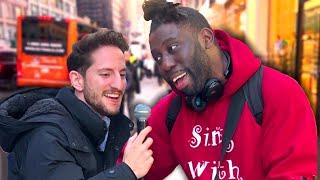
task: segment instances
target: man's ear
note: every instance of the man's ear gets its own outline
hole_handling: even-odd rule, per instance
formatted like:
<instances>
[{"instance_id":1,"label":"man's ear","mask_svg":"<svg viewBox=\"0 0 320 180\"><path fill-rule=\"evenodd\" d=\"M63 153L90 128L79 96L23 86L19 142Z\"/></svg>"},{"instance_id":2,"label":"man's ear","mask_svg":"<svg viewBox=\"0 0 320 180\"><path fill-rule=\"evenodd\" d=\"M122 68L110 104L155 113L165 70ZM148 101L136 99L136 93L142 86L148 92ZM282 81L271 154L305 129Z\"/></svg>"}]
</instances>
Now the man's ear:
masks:
<instances>
[{"instance_id":1,"label":"man's ear","mask_svg":"<svg viewBox=\"0 0 320 180\"><path fill-rule=\"evenodd\" d=\"M201 29L199 33L201 40L201 41L203 44L205 49L209 49L213 46L214 46L215 41L214 38L214 33L212 29L208 28L204 28L202 29Z\"/></svg>"},{"instance_id":2,"label":"man's ear","mask_svg":"<svg viewBox=\"0 0 320 180\"><path fill-rule=\"evenodd\" d=\"M73 70L69 72L69 77L71 84L71 86L75 88L75 90L80 91L80 92L83 91L84 85L84 77L78 72Z\"/></svg>"}]
</instances>

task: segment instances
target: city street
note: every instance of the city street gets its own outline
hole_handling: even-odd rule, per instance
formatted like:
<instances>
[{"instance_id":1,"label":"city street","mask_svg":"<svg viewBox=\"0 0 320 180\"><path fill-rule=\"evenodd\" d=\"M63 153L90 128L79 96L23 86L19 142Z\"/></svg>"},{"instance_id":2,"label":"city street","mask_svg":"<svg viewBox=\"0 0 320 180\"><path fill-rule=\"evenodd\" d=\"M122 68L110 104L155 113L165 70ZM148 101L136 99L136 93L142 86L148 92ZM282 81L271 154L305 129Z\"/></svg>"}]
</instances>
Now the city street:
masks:
<instances>
[{"instance_id":1,"label":"city street","mask_svg":"<svg viewBox=\"0 0 320 180\"><path fill-rule=\"evenodd\" d=\"M168 87L164 82L161 86L158 85L157 80L155 77L149 78L144 77L141 82L140 80L141 92L138 94L136 94L134 100L135 104L138 103L144 103L150 106L153 106L157 101L159 99L163 96L167 94L169 88Z\"/></svg>"}]
</instances>

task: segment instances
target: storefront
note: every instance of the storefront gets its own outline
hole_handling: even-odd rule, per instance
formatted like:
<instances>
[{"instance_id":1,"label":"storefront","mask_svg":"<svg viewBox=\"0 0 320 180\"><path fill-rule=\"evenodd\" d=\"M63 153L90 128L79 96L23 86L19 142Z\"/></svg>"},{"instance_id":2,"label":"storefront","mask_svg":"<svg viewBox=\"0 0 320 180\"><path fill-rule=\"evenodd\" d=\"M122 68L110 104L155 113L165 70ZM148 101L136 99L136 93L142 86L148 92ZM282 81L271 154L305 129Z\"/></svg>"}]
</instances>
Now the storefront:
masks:
<instances>
[{"instance_id":1,"label":"storefront","mask_svg":"<svg viewBox=\"0 0 320 180\"><path fill-rule=\"evenodd\" d=\"M320 62L320 1L310 0L304 3L304 9L303 27L302 44L302 53L300 73L300 82L306 93L314 110L315 113L317 113L317 118L319 121L319 111L320 89L320 79L319 75L320 71L319 72Z\"/></svg>"},{"instance_id":2,"label":"storefront","mask_svg":"<svg viewBox=\"0 0 320 180\"><path fill-rule=\"evenodd\" d=\"M304 2L304 9L302 9L302 20L299 25L302 28L301 35L297 37L298 15L299 17L298 10L299 0L284 0L280 1L276 0L271 0L269 6L270 6L269 11L270 17L269 21L268 50L269 48L268 58L270 65L291 76L297 78L305 91L310 101L312 107L317 116L318 121L320 120L319 115L320 85L319 69L320 65L320 1L316 0L309 0ZM300 49L301 55L296 61L297 54L297 39L301 38ZM297 69L296 67L296 63L297 61Z\"/></svg>"},{"instance_id":3,"label":"storefront","mask_svg":"<svg viewBox=\"0 0 320 180\"><path fill-rule=\"evenodd\" d=\"M296 31L296 25L297 9L298 9L296 1L292 0L280 0L282 1L275 0L271 0L269 4L269 18L268 23L269 21L268 34L268 64L274 67L287 74L292 75L294 74L294 63L295 51L296 37L295 39Z\"/></svg>"}]
</instances>

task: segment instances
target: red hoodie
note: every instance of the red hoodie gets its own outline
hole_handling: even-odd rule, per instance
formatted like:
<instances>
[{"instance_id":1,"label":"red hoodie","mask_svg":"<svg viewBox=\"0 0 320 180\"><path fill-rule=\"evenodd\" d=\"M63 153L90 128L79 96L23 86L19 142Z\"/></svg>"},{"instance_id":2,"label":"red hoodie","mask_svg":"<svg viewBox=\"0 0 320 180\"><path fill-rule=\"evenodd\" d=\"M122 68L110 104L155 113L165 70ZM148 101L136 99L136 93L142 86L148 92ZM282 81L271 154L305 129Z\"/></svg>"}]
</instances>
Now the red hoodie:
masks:
<instances>
[{"instance_id":1,"label":"red hoodie","mask_svg":"<svg viewBox=\"0 0 320 180\"><path fill-rule=\"evenodd\" d=\"M176 93L173 92L160 100L152 110L148 123L153 129L150 135L154 141L152 148L155 161L146 178L151 180L164 179L179 163L189 179L214 179L218 172L221 179L261 180L265 179L280 180L300 180L302 175L310 178L317 174L317 139L315 119L309 103L302 89L295 80L270 68L265 67L263 72L262 87L263 100L264 104L262 126L257 123L247 104L245 105L235 132L223 162L219 162L226 117L231 97L259 68L260 62L245 44L231 37L222 31L214 31L220 47L230 53L232 64L232 74L225 86L223 95L219 100L209 103L203 112L196 112L187 107L186 102L183 100L181 109L170 135L165 124L169 105Z\"/></svg>"}]
</instances>

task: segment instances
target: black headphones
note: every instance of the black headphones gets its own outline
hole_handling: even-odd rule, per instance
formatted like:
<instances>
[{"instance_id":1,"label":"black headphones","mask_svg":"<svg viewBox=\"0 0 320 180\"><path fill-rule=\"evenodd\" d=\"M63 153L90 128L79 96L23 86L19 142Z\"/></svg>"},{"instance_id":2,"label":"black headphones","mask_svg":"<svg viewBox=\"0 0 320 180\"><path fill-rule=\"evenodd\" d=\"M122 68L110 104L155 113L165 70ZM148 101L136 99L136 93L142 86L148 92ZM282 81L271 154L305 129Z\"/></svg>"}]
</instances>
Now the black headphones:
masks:
<instances>
[{"instance_id":1,"label":"black headphones","mask_svg":"<svg viewBox=\"0 0 320 180\"><path fill-rule=\"evenodd\" d=\"M224 87L220 80L219 80L215 78L212 78L207 80L203 89L201 92L194 96L186 96L186 101L188 106L194 110L199 112L204 110L207 104L210 100L215 100L219 99L222 95L223 93ZM230 67L231 61L230 56L227 52L223 51L223 53L226 59L226 68L224 72L224 74L225 78L229 78L231 74L231 65Z\"/></svg>"}]
</instances>

